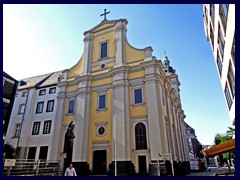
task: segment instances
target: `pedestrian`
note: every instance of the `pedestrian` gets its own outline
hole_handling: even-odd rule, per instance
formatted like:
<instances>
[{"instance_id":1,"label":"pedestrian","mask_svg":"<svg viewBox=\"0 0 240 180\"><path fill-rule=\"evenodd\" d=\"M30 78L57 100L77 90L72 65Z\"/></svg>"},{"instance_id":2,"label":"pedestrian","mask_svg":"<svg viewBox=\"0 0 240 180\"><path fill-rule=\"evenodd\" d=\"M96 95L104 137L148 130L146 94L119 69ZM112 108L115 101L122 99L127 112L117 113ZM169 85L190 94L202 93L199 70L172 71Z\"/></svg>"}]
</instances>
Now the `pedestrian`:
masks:
<instances>
[{"instance_id":1,"label":"pedestrian","mask_svg":"<svg viewBox=\"0 0 240 180\"><path fill-rule=\"evenodd\" d=\"M229 172L231 171L231 167L229 162L227 165Z\"/></svg>"},{"instance_id":2,"label":"pedestrian","mask_svg":"<svg viewBox=\"0 0 240 180\"><path fill-rule=\"evenodd\" d=\"M64 177L65 176L77 176L75 169L76 168L74 168L72 163L70 163L69 167L66 169Z\"/></svg>"}]
</instances>

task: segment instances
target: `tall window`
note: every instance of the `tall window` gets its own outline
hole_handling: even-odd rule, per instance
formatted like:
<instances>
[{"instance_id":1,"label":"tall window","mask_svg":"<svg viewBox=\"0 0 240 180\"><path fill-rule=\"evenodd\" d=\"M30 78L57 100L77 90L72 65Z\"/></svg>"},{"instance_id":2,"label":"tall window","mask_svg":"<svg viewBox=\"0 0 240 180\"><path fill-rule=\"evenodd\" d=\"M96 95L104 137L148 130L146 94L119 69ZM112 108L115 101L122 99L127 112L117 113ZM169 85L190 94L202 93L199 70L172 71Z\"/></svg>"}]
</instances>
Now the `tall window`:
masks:
<instances>
[{"instance_id":1,"label":"tall window","mask_svg":"<svg viewBox=\"0 0 240 180\"><path fill-rule=\"evenodd\" d=\"M98 108L101 109L106 108L106 95L100 95L99 98L99 104Z\"/></svg>"},{"instance_id":2,"label":"tall window","mask_svg":"<svg viewBox=\"0 0 240 180\"><path fill-rule=\"evenodd\" d=\"M214 22L215 14L214 4L210 4L210 14L213 26L214 26Z\"/></svg>"},{"instance_id":3,"label":"tall window","mask_svg":"<svg viewBox=\"0 0 240 180\"><path fill-rule=\"evenodd\" d=\"M108 54L107 50L108 50L107 46L107 42L103 42L105 43L101 43L100 47L101 46L100 52L101 50L101 58L106 58L107 56L107 52Z\"/></svg>"},{"instance_id":4,"label":"tall window","mask_svg":"<svg viewBox=\"0 0 240 180\"><path fill-rule=\"evenodd\" d=\"M136 149L138 150L143 149L147 149L147 143L146 130L146 126L142 123L138 123L135 127L135 133Z\"/></svg>"},{"instance_id":5,"label":"tall window","mask_svg":"<svg viewBox=\"0 0 240 180\"><path fill-rule=\"evenodd\" d=\"M49 90L49 94L52 94L56 92L56 87L51 88Z\"/></svg>"},{"instance_id":6,"label":"tall window","mask_svg":"<svg viewBox=\"0 0 240 180\"><path fill-rule=\"evenodd\" d=\"M51 122L53 121L49 120L47 121L45 121L44 124L43 130L43 134L50 134L51 128Z\"/></svg>"},{"instance_id":7,"label":"tall window","mask_svg":"<svg viewBox=\"0 0 240 180\"><path fill-rule=\"evenodd\" d=\"M19 110L18 114L23 114L25 110L25 104L20 104L19 106Z\"/></svg>"},{"instance_id":8,"label":"tall window","mask_svg":"<svg viewBox=\"0 0 240 180\"><path fill-rule=\"evenodd\" d=\"M220 76L221 76L222 70L222 63L221 59L219 55L219 51L217 49L217 64Z\"/></svg>"},{"instance_id":9,"label":"tall window","mask_svg":"<svg viewBox=\"0 0 240 180\"><path fill-rule=\"evenodd\" d=\"M139 89L134 89L134 103L136 104L143 103L142 93L142 89L141 88Z\"/></svg>"},{"instance_id":10,"label":"tall window","mask_svg":"<svg viewBox=\"0 0 240 180\"><path fill-rule=\"evenodd\" d=\"M212 28L212 26L210 26L210 36L211 42L210 40L212 47L213 51L214 49L214 34Z\"/></svg>"},{"instance_id":11,"label":"tall window","mask_svg":"<svg viewBox=\"0 0 240 180\"><path fill-rule=\"evenodd\" d=\"M224 49L224 38L221 27L220 26L219 24L218 33L218 41L220 52L223 59Z\"/></svg>"},{"instance_id":12,"label":"tall window","mask_svg":"<svg viewBox=\"0 0 240 180\"><path fill-rule=\"evenodd\" d=\"M188 139L189 148L190 152L194 153L193 152L193 146L192 141L189 137Z\"/></svg>"},{"instance_id":13,"label":"tall window","mask_svg":"<svg viewBox=\"0 0 240 180\"><path fill-rule=\"evenodd\" d=\"M74 100L70 100L68 106L68 113L74 113Z\"/></svg>"},{"instance_id":14,"label":"tall window","mask_svg":"<svg viewBox=\"0 0 240 180\"><path fill-rule=\"evenodd\" d=\"M45 95L46 93L46 89L43 89L39 91L39 96Z\"/></svg>"},{"instance_id":15,"label":"tall window","mask_svg":"<svg viewBox=\"0 0 240 180\"><path fill-rule=\"evenodd\" d=\"M219 12L220 16L224 29L225 32L226 30L227 17L228 13L228 4L220 4L219 7Z\"/></svg>"},{"instance_id":16,"label":"tall window","mask_svg":"<svg viewBox=\"0 0 240 180\"><path fill-rule=\"evenodd\" d=\"M42 101L43 102L38 102L37 105L36 113L39 114L37 113L42 113L43 111L44 102Z\"/></svg>"},{"instance_id":17,"label":"tall window","mask_svg":"<svg viewBox=\"0 0 240 180\"><path fill-rule=\"evenodd\" d=\"M38 135L39 133L40 127L40 123L42 122L34 122L32 131L32 135Z\"/></svg>"},{"instance_id":18,"label":"tall window","mask_svg":"<svg viewBox=\"0 0 240 180\"><path fill-rule=\"evenodd\" d=\"M227 82L226 81L225 90L224 91L226 100L229 108L229 110L232 104L232 100L229 89Z\"/></svg>"},{"instance_id":19,"label":"tall window","mask_svg":"<svg viewBox=\"0 0 240 180\"><path fill-rule=\"evenodd\" d=\"M17 138L20 137L21 125L19 122L17 125L16 123L14 136L15 137Z\"/></svg>"},{"instance_id":20,"label":"tall window","mask_svg":"<svg viewBox=\"0 0 240 180\"><path fill-rule=\"evenodd\" d=\"M233 98L235 95L235 78L232 67L232 65L230 62L229 66L228 73L227 77L228 81L231 91Z\"/></svg>"},{"instance_id":21,"label":"tall window","mask_svg":"<svg viewBox=\"0 0 240 180\"><path fill-rule=\"evenodd\" d=\"M54 108L54 100L49 100L47 103L47 108L46 112L52 112Z\"/></svg>"}]
</instances>

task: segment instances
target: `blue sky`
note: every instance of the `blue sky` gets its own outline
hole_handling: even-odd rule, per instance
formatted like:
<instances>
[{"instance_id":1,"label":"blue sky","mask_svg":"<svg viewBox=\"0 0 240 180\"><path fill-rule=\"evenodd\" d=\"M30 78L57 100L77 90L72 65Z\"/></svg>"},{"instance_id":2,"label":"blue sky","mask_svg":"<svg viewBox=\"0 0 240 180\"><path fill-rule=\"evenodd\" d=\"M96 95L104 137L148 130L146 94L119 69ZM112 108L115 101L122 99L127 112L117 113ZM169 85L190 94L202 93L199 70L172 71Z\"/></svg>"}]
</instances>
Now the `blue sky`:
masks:
<instances>
[{"instance_id":1,"label":"blue sky","mask_svg":"<svg viewBox=\"0 0 240 180\"><path fill-rule=\"evenodd\" d=\"M106 7L111 12L107 17L108 20L124 18L128 19L127 32L127 38L129 43L136 48L144 48L150 45L153 49L153 54L158 59L162 59L165 50L170 61L170 65L175 69L181 83L180 90L183 110L185 111L186 117L185 121L194 129L199 141L203 144L212 144L216 133L225 133L231 125L230 119L228 113L224 95L222 91L214 59L210 45L207 41L204 31L202 5L175 5L157 4L149 5L145 4L133 5L116 4L112 5L105 4L91 5L23 5L5 5L3 7L3 70L12 76L16 79L20 79L70 68L77 63L83 52L83 32L88 30L100 23L104 19L100 15Z\"/></svg>"}]
</instances>

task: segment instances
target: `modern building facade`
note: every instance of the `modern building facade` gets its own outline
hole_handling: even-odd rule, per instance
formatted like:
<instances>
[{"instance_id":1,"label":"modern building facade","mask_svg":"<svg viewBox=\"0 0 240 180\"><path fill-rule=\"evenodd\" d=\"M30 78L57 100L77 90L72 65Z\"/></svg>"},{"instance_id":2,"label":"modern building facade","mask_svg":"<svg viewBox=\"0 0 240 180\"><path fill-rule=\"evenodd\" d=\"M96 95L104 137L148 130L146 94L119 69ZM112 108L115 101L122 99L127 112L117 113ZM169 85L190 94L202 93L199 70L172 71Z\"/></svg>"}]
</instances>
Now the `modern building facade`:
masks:
<instances>
[{"instance_id":1,"label":"modern building facade","mask_svg":"<svg viewBox=\"0 0 240 180\"><path fill-rule=\"evenodd\" d=\"M5 141L6 135L7 130L10 118L11 113L14 100L14 97L16 92L18 81L16 80L12 77L3 71L3 142Z\"/></svg>"},{"instance_id":2,"label":"modern building facade","mask_svg":"<svg viewBox=\"0 0 240 180\"><path fill-rule=\"evenodd\" d=\"M218 69L221 85L225 96L227 107L229 111L230 119L233 125L235 125L235 4L203 4L204 19L204 26L207 39L210 42L214 57L217 69Z\"/></svg>"},{"instance_id":3,"label":"modern building facade","mask_svg":"<svg viewBox=\"0 0 240 180\"><path fill-rule=\"evenodd\" d=\"M24 150L25 158L29 158L30 147L36 159L40 157L42 147L48 147L44 157L53 160L59 160L63 163L68 156L64 150L66 140L65 135L69 125L74 123L74 136L71 160L73 163L78 175L84 175L90 172L94 174L104 174L109 173L120 175L131 175L137 173L144 175L150 173L155 175L152 169L157 169L157 160L165 160L165 164L160 164L162 173L171 174L170 158L163 159L163 154L172 155L175 173L180 175L185 170L189 169L189 153L186 138L185 115L181 105L180 92L180 83L175 70L171 67L169 58L165 55L162 61L153 56L151 47L140 49L134 48L128 43L126 33L127 19L109 20L105 18L101 23L84 33L84 49L82 57L72 68L51 74L25 79L26 84L18 88L19 95L16 99L13 113L11 117L12 125L7 137L12 140L13 128L18 124L23 124L18 147L28 147ZM44 124L51 120L50 133L44 134L46 128ZM51 112L47 112L49 101L54 101L54 106ZM25 113L19 114L20 105L25 105ZM53 94L47 93L50 89L55 87L57 91ZM46 90L45 94L41 97L42 90ZM25 90L28 96L22 97ZM17 143L17 137L14 142Z\"/></svg>"}]
</instances>

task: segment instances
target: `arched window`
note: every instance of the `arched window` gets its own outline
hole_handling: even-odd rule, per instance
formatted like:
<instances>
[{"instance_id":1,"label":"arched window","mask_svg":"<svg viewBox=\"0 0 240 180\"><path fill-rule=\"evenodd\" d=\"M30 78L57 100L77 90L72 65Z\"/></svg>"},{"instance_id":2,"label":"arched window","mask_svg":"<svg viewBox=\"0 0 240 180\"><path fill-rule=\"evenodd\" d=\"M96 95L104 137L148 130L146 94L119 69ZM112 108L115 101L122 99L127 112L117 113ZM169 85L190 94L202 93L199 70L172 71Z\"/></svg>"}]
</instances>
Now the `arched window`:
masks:
<instances>
[{"instance_id":1,"label":"arched window","mask_svg":"<svg viewBox=\"0 0 240 180\"><path fill-rule=\"evenodd\" d=\"M136 148L137 150L142 149L147 149L147 143L146 130L146 126L142 123L138 123L135 127L135 136Z\"/></svg>"}]
</instances>

